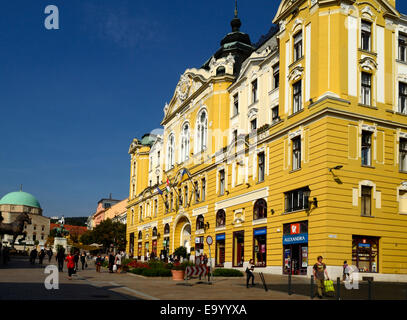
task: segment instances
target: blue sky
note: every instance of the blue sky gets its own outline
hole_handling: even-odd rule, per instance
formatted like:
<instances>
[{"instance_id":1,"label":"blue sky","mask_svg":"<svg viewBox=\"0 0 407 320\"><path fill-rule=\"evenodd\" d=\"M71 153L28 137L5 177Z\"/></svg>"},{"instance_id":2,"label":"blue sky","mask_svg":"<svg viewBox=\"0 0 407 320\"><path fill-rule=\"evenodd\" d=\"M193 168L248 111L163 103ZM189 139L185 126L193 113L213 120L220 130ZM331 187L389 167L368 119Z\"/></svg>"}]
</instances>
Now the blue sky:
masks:
<instances>
[{"instance_id":1,"label":"blue sky","mask_svg":"<svg viewBox=\"0 0 407 320\"><path fill-rule=\"evenodd\" d=\"M230 31L230 21L233 17L234 0L221 0L190 1L184 0L161 1L112 0L1 0L0 11L0 197L23 186L23 190L37 196L44 210L44 215L87 216L94 211L98 200L112 193L114 198L123 199L128 196L130 170L128 148L131 140L158 127L163 115L163 107L170 99L181 74L189 67L200 67L219 47L220 40ZM241 30L248 33L253 43L269 30L280 1L267 0L239 0L239 15L243 24ZM50 4L58 6L60 17L60 30L46 30L44 26L44 8ZM398 0L398 10L407 13L407 5Z\"/></svg>"}]
</instances>

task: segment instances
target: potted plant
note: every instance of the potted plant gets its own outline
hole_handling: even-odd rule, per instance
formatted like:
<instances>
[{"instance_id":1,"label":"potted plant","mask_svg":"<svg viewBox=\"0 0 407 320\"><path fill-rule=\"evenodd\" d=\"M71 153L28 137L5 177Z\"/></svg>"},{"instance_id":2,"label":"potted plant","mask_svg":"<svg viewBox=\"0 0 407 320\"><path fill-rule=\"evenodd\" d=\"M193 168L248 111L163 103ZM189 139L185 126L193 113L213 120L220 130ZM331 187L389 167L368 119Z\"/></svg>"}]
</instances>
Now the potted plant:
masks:
<instances>
[{"instance_id":1,"label":"potted plant","mask_svg":"<svg viewBox=\"0 0 407 320\"><path fill-rule=\"evenodd\" d=\"M174 264L171 270L172 275L172 279L175 281L177 281L184 280L185 274L185 265L183 265L178 262Z\"/></svg>"}]
</instances>

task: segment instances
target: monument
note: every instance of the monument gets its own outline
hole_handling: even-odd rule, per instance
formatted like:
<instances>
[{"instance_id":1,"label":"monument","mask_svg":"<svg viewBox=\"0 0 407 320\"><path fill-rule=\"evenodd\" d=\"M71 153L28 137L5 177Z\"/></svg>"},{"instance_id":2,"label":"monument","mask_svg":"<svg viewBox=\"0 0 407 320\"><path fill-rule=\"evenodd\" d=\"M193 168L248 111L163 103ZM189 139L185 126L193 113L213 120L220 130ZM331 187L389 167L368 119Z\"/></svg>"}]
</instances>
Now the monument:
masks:
<instances>
[{"instance_id":1,"label":"monument","mask_svg":"<svg viewBox=\"0 0 407 320\"><path fill-rule=\"evenodd\" d=\"M54 231L55 229L56 234L54 238L54 250L57 251L58 251L58 246L62 246L65 250L66 253L68 250L68 245L67 238L65 238L69 233L64 227L65 221L63 215L61 219L61 220L58 221L59 225L60 226L53 229Z\"/></svg>"}]
</instances>

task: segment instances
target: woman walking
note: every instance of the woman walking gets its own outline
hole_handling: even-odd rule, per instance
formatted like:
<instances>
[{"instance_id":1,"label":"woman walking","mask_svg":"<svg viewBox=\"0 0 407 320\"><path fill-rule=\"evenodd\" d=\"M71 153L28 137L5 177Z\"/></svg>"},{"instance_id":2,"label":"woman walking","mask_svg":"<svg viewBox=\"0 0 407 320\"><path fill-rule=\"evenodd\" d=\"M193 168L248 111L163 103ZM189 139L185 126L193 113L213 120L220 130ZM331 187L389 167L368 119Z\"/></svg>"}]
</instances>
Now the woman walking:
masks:
<instances>
[{"instance_id":1,"label":"woman walking","mask_svg":"<svg viewBox=\"0 0 407 320\"><path fill-rule=\"evenodd\" d=\"M71 280L72 278L72 274L76 273L75 272L75 259L71 252L65 259L66 263L67 261L68 275L68 279Z\"/></svg>"}]
</instances>

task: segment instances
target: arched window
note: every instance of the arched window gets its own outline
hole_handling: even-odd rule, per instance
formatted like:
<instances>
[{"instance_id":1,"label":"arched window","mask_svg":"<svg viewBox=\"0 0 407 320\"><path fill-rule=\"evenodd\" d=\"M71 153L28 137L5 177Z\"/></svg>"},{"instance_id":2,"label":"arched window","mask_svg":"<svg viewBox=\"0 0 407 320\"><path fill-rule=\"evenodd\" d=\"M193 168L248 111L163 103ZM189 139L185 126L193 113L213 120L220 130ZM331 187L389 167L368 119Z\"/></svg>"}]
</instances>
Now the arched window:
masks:
<instances>
[{"instance_id":1,"label":"arched window","mask_svg":"<svg viewBox=\"0 0 407 320\"><path fill-rule=\"evenodd\" d=\"M226 71L224 66L219 66L221 67L218 67L216 71L216 75L219 76L224 75Z\"/></svg>"},{"instance_id":2,"label":"arched window","mask_svg":"<svg viewBox=\"0 0 407 320\"><path fill-rule=\"evenodd\" d=\"M169 234L170 232L170 227L168 223L166 224L165 225L164 230L164 234Z\"/></svg>"},{"instance_id":3,"label":"arched window","mask_svg":"<svg viewBox=\"0 0 407 320\"><path fill-rule=\"evenodd\" d=\"M138 240L142 240L142 231L139 231L138 236Z\"/></svg>"},{"instance_id":4,"label":"arched window","mask_svg":"<svg viewBox=\"0 0 407 320\"><path fill-rule=\"evenodd\" d=\"M183 126L181 136L181 162L185 161L189 159L190 141L189 124L187 123Z\"/></svg>"},{"instance_id":5,"label":"arched window","mask_svg":"<svg viewBox=\"0 0 407 320\"><path fill-rule=\"evenodd\" d=\"M168 144L168 150L167 157L168 155L167 164L167 169L170 169L174 167L175 160L174 156L175 144L175 139L173 134L172 133L169 137Z\"/></svg>"},{"instance_id":6,"label":"arched window","mask_svg":"<svg viewBox=\"0 0 407 320\"><path fill-rule=\"evenodd\" d=\"M152 231L152 236L155 237L157 236L157 229L155 226Z\"/></svg>"},{"instance_id":7,"label":"arched window","mask_svg":"<svg viewBox=\"0 0 407 320\"><path fill-rule=\"evenodd\" d=\"M224 227L225 225L226 219L226 215L224 210L222 209L218 211L216 217L216 227Z\"/></svg>"},{"instance_id":8,"label":"arched window","mask_svg":"<svg viewBox=\"0 0 407 320\"><path fill-rule=\"evenodd\" d=\"M260 199L256 201L254 205L253 215L253 219L255 220L260 219L267 218L267 204L265 200L264 199Z\"/></svg>"},{"instance_id":9,"label":"arched window","mask_svg":"<svg viewBox=\"0 0 407 320\"><path fill-rule=\"evenodd\" d=\"M207 146L207 129L208 123L207 114L205 110L202 110L199 114L198 116L196 129L197 135L196 139L197 143L197 153L201 152L205 150Z\"/></svg>"},{"instance_id":10,"label":"arched window","mask_svg":"<svg viewBox=\"0 0 407 320\"><path fill-rule=\"evenodd\" d=\"M204 229L204 219L203 215L199 215L197 218L196 223L196 230L199 230Z\"/></svg>"}]
</instances>

